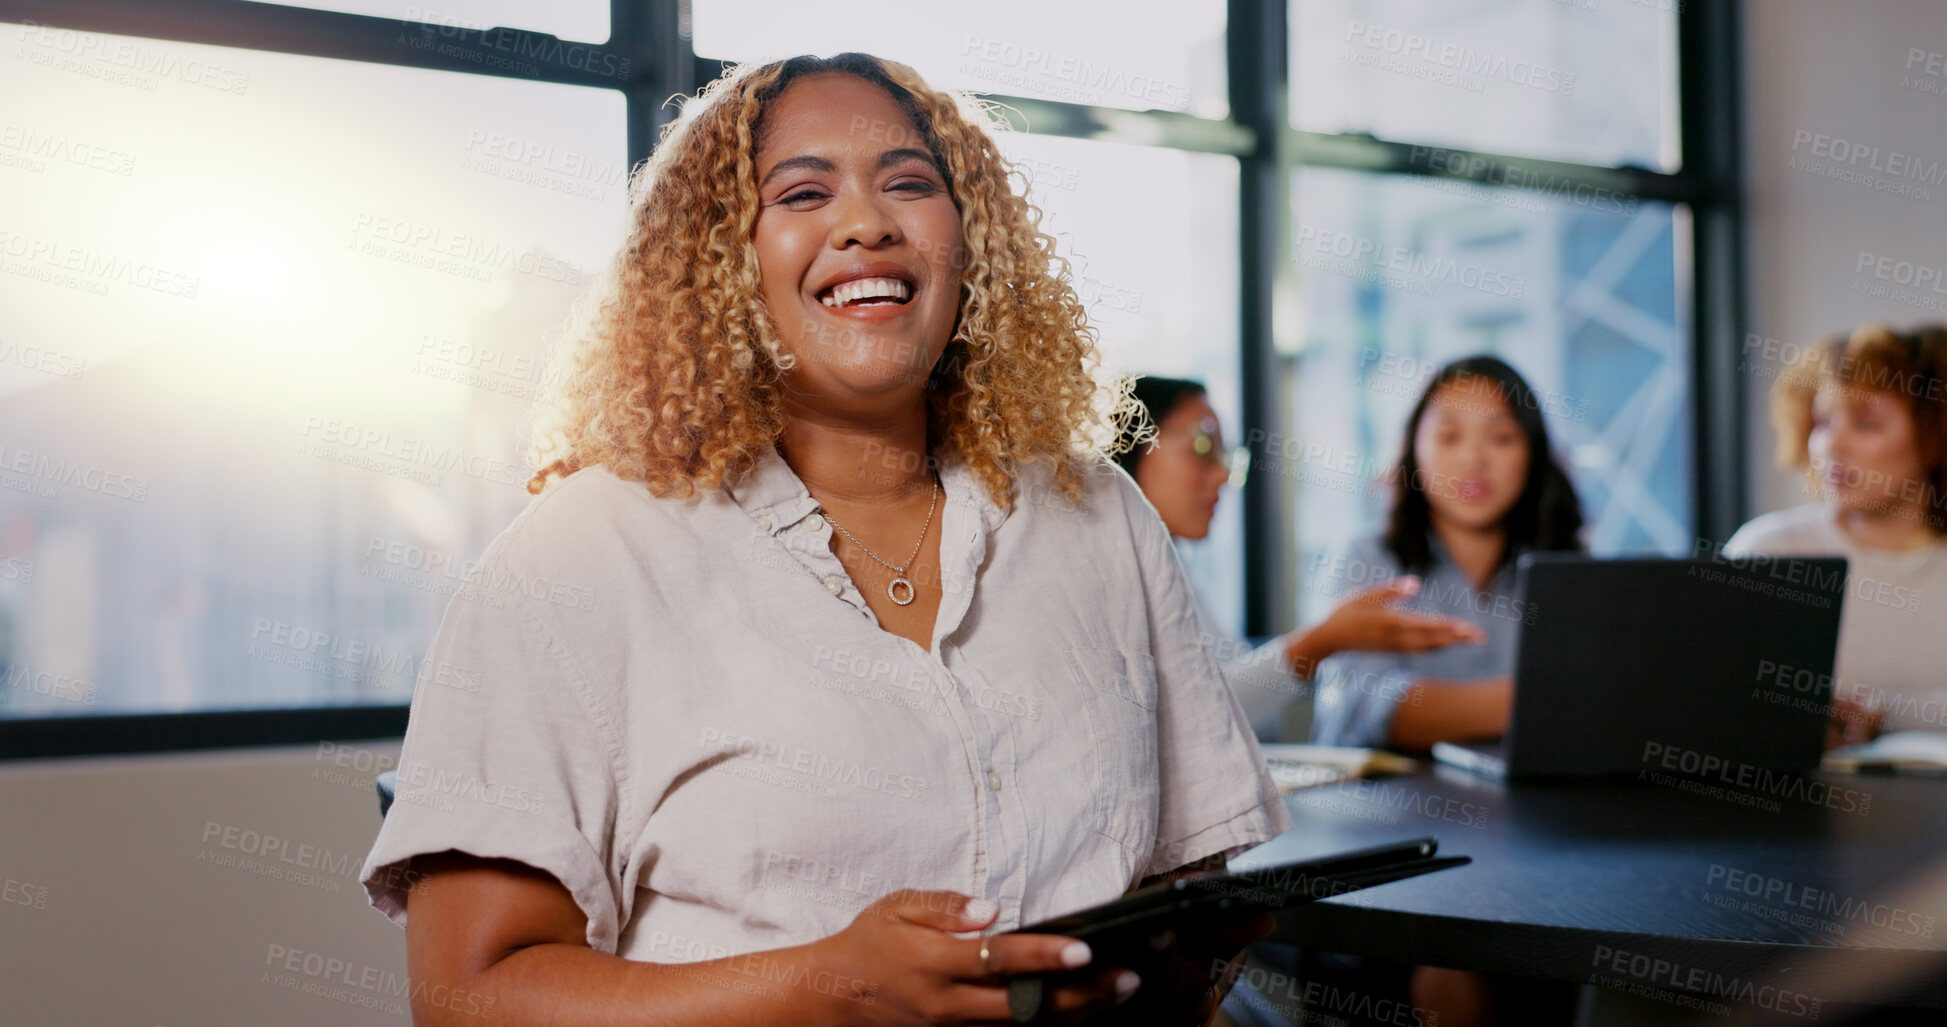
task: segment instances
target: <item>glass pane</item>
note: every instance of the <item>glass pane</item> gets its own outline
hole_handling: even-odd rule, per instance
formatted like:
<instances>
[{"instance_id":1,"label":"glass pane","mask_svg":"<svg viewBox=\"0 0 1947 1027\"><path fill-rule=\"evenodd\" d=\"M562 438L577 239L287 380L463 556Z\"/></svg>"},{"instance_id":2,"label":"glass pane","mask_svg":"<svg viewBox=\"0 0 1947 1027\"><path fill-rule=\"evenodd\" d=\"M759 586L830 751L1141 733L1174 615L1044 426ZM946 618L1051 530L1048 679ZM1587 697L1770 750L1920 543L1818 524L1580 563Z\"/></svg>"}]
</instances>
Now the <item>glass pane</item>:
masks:
<instances>
[{"instance_id":1,"label":"glass pane","mask_svg":"<svg viewBox=\"0 0 1947 1027\"><path fill-rule=\"evenodd\" d=\"M248 51L0 25L19 55L0 59L0 95L37 97L0 132L0 193L8 197L0 237L0 687L0 716L408 701L415 671L449 595L466 582L467 564L527 501L517 424L541 377L540 344L620 241L625 218L624 100L619 92Z\"/></svg>"},{"instance_id":2,"label":"glass pane","mask_svg":"<svg viewBox=\"0 0 1947 1027\"><path fill-rule=\"evenodd\" d=\"M859 50L909 64L936 86L1124 109L1181 111L1219 119L1228 113L1225 67L1225 4L1219 0L1135 0L1110 6L999 0L978 6L949 0L925 0L892 8L854 1L808 4L786 0L694 0L694 49L699 56L739 61Z\"/></svg>"},{"instance_id":3,"label":"glass pane","mask_svg":"<svg viewBox=\"0 0 1947 1027\"><path fill-rule=\"evenodd\" d=\"M1290 4L1292 119L1299 129L1331 133L1367 133L1387 140L1672 172L1679 166L1675 0L1608 2L1581 0L1308 0Z\"/></svg>"},{"instance_id":4,"label":"glass pane","mask_svg":"<svg viewBox=\"0 0 1947 1027\"><path fill-rule=\"evenodd\" d=\"M396 19L413 24L423 23L454 29L484 30L501 27L553 34L561 39L595 43L606 42L610 35L610 3L606 0L556 0L543 4L520 0L304 0L260 0L281 5Z\"/></svg>"},{"instance_id":5,"label":"glass pane","mask_svg":"<svg viewBox=\"0 0 1947 1027\"><path fill-rule=\"evenodd\" d=\"M1301 570L1353 538L1379 532L1390 504L1390 486L1381 480L1397 459L1406 417L1438 365L1460 356L1488 352L1509 361L1535 389L1554 444L1582 499L1590 549L1600 555L1634 552L1688 553L1692 539L1691 345L1688 324L1688 227L1680 207L1591 193L1578 202L1533 192L1328 169L1299 170L1292 238L1305 322L1294 440L1259 439L1253 473L1282 474L1296 489ZM1300 588L1301 605L1314 615L1329 597Z\"/></svg>"},{"instance_id":6,"label":"glass pane","mask_svg":"<svg viewBox=\"0 0 1947 1027\"><path fill-rule=\"evenodd\" d=\"M1018 133L1001 133L1001 149L1033 181L1029 196L1044 213L1042 228L1057 239L1114 372L1192 378L1202 381L1222 421L1228 445L1242 440L1239 346L1238 166L1235 158ZM1207 540L1179 544L1179 551L1211 616L1231 631L1242 624L1242 530L1240 497L1227 489Z\"/></svg>"}]
</instances>

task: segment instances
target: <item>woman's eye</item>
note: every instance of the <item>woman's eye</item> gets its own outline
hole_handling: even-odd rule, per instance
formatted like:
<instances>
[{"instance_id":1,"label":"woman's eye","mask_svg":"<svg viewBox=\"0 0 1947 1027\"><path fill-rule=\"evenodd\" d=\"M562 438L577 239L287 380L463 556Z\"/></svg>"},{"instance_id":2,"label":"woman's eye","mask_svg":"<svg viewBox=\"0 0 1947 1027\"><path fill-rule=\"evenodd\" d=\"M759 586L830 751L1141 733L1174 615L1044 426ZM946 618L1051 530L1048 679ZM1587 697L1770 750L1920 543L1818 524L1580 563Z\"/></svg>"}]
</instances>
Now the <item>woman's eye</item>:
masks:
<instances>
[{"instance_id":1,"label":"woman's eye","mask_svg":"<svg viewBox=\"0 0 1947 1027\"><path fill-rule=\"evenodd\" d=\"M922 180L903 180L894 184L890 187L892 190L909 192L919 195L931 194L937 191L937 187L933 183Z\"/></svg>"},{"instance_id":2,"label":"woman's eye","mask_svg":"<svg viewBox=\"0 0 1947 1027\"><path fill-rule=\"evenodd\" d=\"M782 198L779 202L785 204L794 204L809 201L814 201L826 198L826 194L819 190L810 188L805 188L789 194Z\"/></svg>"}]
</instances>

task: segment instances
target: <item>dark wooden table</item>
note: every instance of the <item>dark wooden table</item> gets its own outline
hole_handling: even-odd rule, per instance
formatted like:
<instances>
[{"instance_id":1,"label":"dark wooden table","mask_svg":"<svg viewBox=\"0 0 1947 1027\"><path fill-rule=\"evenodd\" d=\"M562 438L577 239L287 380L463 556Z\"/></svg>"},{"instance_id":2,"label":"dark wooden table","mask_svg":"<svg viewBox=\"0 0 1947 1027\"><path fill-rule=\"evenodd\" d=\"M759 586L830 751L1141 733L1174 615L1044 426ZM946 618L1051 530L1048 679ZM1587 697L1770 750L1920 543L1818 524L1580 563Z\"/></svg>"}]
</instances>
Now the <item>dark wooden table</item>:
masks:
<instances>
[{"instance_id":1,"label":"dark wooden table","mask_svg":"<svg viewBox=\"0 0 1947 1027\"><path fill-rule=\"evenodd\" d=\"M1430 763L1414 774L1307 789L1285 797L1297 828L1233 861L1242 868L1427 835L1438 837L1441 853L1473 856L1471 865L1287 910L1271 939L1328 950L1485 972L1580 982L1675 1008L1705 1000L1734 1008L1745 1020L1800 1022L1854 1003L1947 1009L1947 779L1815 774L1796 784L1741 788L1719 782L1501 784Z\"/></svg>"}]
</instances>

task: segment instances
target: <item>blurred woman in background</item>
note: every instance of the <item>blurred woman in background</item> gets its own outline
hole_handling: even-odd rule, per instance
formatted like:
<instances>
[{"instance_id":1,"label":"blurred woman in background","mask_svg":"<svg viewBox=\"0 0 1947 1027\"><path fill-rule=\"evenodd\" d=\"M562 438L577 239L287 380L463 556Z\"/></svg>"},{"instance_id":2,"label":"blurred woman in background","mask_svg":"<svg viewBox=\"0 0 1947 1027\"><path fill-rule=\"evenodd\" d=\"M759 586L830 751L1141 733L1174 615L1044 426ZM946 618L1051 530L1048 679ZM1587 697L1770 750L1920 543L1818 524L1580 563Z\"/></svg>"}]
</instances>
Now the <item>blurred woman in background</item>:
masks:
<instances>
[{"instance_id":1,"label":"blurred woman in background","mask_svg":"<svg viewBox=\"0 0 1947 1027\"><path fill-rule=\"evenodd\" d=\"M1865 741L1877 728L1947 730L1947 691L1940 672L1947 663L1947 638L1937 606L1947 599L1947 325L1927 325L1903 332L1875 323L1809 348L1787 366L1773 388L1772 411L1781 465L1804 469L1809 503L1758 517L1741 528L1723 547L1726 557L1843 555L1849 562L1835 670L1834 698L1839 701L1838 741Z\"/></svg>"},{"instance_id":2,"label":"blurred woman in background","mask_svg":"<svg viewBox=\"0 0 1947 1027\"><path fill-rule=\"evenodd\" d=\"M1322 620L1305 629L1291 631L1253 649L1242 640L1216 629L1200 596L1197 608L1207 639L1260 741L1303 741L1308 733L1311 711L1311 678L1322 661L1340 651L1360 650L1414 653L1463 642L1482 643L1486 636L1477 626L1457 617L1409 612L1396 604L1417 594L1419 579L1405 576L1353 592ZM1134 382L1133 395L1147 417L1131 420L1125 427L1116 458L1157 510L1170 534L1181 541L1206 539L1224 485L1241 486L1249 465L1248 449L1226 449L1218 419L1201 382L1173 378L1143 377ZM1138 430L1149 423L1157 426L1153 441L1138 442Z\"/></svg>"},{"instance_id":3,"label":"blurred woman in background","mask_svg":"<svg viewBox=\"0 0 1947 1027\"><path fill-rule=\"evenodd\" d=\"M1410 653L1343 652L1324 663L1313 738L1320 743L1425 751L1438 741L1488 739L1504 734L1510 713L1516 628L1525 618L1525 606L1514 593L1514 564L1523 551L1580 550L1581 506L1569 478L1553 455L1540 403L1531 387L1510 365L1490 355L1452 361L1433 376L1409 417L1397 465L1391 475L1394 492L1389 524L1381 535L1361 541L1317 569L1310 586L1341 594L1357 584L1416 576L1417 593L1400 601L1407 610L1466 621L1484 636L1484 644Z\"/></svg>"}]
</instances>

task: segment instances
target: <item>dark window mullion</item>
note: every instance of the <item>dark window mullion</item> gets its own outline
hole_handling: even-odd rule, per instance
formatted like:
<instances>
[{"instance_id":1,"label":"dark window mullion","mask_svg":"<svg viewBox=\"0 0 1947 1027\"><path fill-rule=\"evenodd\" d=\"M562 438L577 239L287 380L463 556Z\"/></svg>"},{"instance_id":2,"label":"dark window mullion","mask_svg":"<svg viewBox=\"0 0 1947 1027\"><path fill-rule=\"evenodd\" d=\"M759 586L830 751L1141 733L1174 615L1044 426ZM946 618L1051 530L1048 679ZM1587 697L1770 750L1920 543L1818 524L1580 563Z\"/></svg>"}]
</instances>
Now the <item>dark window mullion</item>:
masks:
<instances>
[{"instance_id":1,"label":"dark window mullion","mask_svg":"<svg viewBox=\"0 0 1947 1027\"><path fill-rule=\"evenodd\" d=\"M1233 120L1213 120L1174 112L1154 111L1134 111L999 94L982 94L981 98L1001 105L1001 113L1015 128L1042 135L1131 144L1191 152L1243 156L1256 150L1257 134L1250 127Z\"/></svg>"},{"instance_id":2,"label":"dark window mullion","mask_svg":"<svg viewBox=\"0 0 1947 1027\"><path fill-rule=\"evenodd\" d=\"M1287 128L1287 139L1298 164L1371 172L1415 175L1471 181L1490 186L1596 188L1618 195L1676 203L1708 204L1724 192L1720 181L1692 170L1668 174L1631 167L1610 167L1492 153L1447 146L1420 145L1381 139L1367 135L1315 133Z\"/></svg>"},{"instance_id":3,"label":"dark window mullion","mask_svg":"<svg viewBox=\"0 0 1947 1027\"><path fill-rule=\"evenodd\" d=\"M1742 185L1740 61L1742 43L1738 4L1692 4L1679 5L1678 61L1682 151L1686 172L1705 181L1708 201L1696 204L1693 212L1692 289L1693 410L1695 527L1700 537L1722 540L1734 531L1745 516L1748 496L1745 479L1747 446L1745 380L1738 367L1741 342L1746 328L1743 267L1744 246Z\"/></svg>"},{"instance_id":4,"label":"dark window mullion","mask_svg":"<svg viewBox=\"0 0 1947 1027\"><path fill-rule=\"evenodd\" d=\"M1284 129L1288 115L1288 21L1285 0L1229 0L1227 16L1227 68L1232 116L1253 134L1255 145L1240 161L1240 368L1243 428L1247 442L1253 431L1288 438L1292 428L1290 398L1298 387L1291 362L1280 353L1276 339L1275 298L1279 290L1296 288L1290 274L1286 225L1290 224L1292 149ZM1297 622L1297 558L1294 541L1296 496L1280 476L1252 475L1244 489L1245 634L1253 637L1287 630Z\"/></svg>"}]
</instances>

